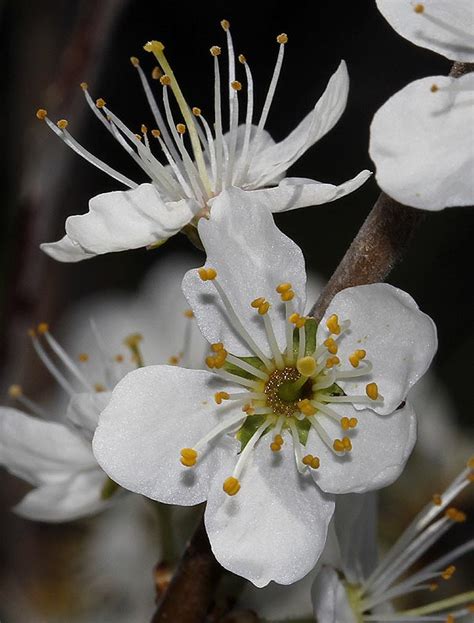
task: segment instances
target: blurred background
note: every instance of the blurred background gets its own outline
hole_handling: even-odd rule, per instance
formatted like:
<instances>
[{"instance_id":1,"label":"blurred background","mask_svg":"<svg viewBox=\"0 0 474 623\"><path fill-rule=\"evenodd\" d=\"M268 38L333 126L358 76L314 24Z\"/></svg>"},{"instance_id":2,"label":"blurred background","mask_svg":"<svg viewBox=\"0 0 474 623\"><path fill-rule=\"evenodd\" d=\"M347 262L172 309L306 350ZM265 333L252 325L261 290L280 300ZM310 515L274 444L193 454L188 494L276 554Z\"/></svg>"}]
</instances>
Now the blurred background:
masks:
<instances>
[{"instance_id":1,"label":"blurred background","mask_svg":"<svg viewBox=\"0 0 474 623\"><path fill-rule=\"evenodd\" d=\"M289 37L282 74L267 126L274 139L282 139L313 106L342 57L347 61L351 82L348 106L338 125L295 165L289 174L338 184L372 165L368 155L369 125L376 110L391 95L415 78L449 73L449 61L400 38L377 11L374 0L349 3L324 1L268 2L215 2L183 3L136 0L38 0L4 0L0 4L1 49L6 76L1 100L3 153L0 263L0 352L2 403L9 404L6 390L11 382L20 382L31 397L49 399L54 391L50 378L37 361L26 336L27 328L42 320L57 328L66 312L85 297L119 291L133 296L148 269L190 246L186 237L177 235L162 248L107 255L76 264L58 264L40 252L38 244L62 237L65 217L87 211L87 201L96 194L119 188L113 181L71 152L34 116L38 107L46 108L52 120L68 118L72 135L94 154L139 182L141 174L86 106L79 83L87 80L93 98L101 97L136 132L142 123L154 125L130 56L137 55L148 74L155 64L141 46L150 38L164 41L170 61L190 104L198 106L205 112L213 110L213 73L209 46L226 44L219 20L230 19L236 52L246 54L255 82L256 110L262 107L277 55L276 35L285 31ZM421 429L419 446L402 478L384 493L381 506L383 536L390 541L421 506L463 463L474 433L473 416L474 394L468 391L472 369L474 326L472 286L472 245L474 213L468 209L453 209L426 215L402 264L390 275L389 282L409 292L438 325L440 345L429 382L417 390ZM143 592L127 601L127 582L114 589L83 573L83 556L100 533L99 519L58 526L27 522L8 512L27 490L22 482L0 472L0 527L3 537L0 547L0 616L3 623L31 621L72 621L77 610L86 622L117 620L117 612L129 610L127 621L144 621L153 601L153 561L159 561L159 544L154 555L137 561L149 582L149 602L143 607ZM380 193L373 178L362 189L338 202L276 216L278 226L302 247L309 267L325 281L331 274ZM440 546L441 552L466 539L473 526L461 525ZM106 597L116 610L94 619L94 601ZM88 565L105 577L112 573L113 558L103 565ZM145 525L153 544L153 527L144 511L135 525ZM468 573L458 573L458 588L467 590ZM466 497L464 507L472 506L472 497Z\"/></svg>"}]
</instances>

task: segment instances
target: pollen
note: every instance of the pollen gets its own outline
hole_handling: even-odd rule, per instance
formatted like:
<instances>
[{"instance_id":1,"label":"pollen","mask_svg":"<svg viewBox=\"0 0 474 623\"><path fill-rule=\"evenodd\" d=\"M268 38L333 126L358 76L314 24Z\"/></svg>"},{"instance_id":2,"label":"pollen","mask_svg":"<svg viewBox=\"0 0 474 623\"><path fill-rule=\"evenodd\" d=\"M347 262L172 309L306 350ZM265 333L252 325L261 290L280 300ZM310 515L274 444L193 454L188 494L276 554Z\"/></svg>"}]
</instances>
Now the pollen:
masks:
<instances>
[{"instance_id":1,"label":"pollen","mask_svg":"<svg viewBox=\"0 0 474 623\"><path fill-rule=\"evenodd\" d=\"M354 417L353 418L343 417L340 422L341 423L341 427L343 430L347 430L352 429L357 427L358 423L358 419Z\"/></svg>"},{"instance_id":2,"label":"pollen","mask_svg":"<svg viewBox=\"0 0 474 623\"><path fill-rule=\"evenodd\" d=\"M180 359L180 357L175 355L168 357L168 363L171 365L176 365L179 363Z\"/></svg>"},{"instance_id":3,"label":"pollen","mask_svg":"<svg viewBox=\"0 0 474 623\"><path fill-rule=\"evenodd\" d=\"M86 353L80 353L78 356L78 360L83 363L87 362L89 359L89 355Z\"/></svg>"},{"instance_id":4,"label":"pollen","mask_svg":"<svg viewBox=\"0 0 474 623\"><path fill-rule=\"evenodd\" d=\"M102 98L98 98L96 101L96 107L100 109L106 106L106 103L104 99Z\"/></svg>"},{"instance_id":5,"label":"pollen","mask_svg":"<svg viewBox=\"0 0 474 623\"><path fill-rule=\"evenodd\" d=\"M80 86L83 91L87 91L88 89L88 83L84 81L80 83Z\"/></svg>"},{"instance_id":6,"label":"pollen","mask_svg":"<svg viewBox=\"0 0 474 623\"><path fill-rule=\"evenodd\" d=\"M419 3L415 5L413 9L415 13L420 14L421 14L424 12L425 8L424 4L420 3Z\"/></svg>"},{"instance_id":7,"label":"pollen","mask_svg":"<svg viewBox=\"0 0 474 623\"><path fill-rule=\"evenodd\" d=\"M211 369L216 368L218 369L223 367L225 363L226 359L228 353L224 348L215 354L206 357L205 360L206 365Z\"/></svg>"},{"instance_id":8,"label":"pollen","mask_svg":"<svg viewBox=\"0 0 474 623\"><path fill-rule=\"evenodd\" d=\"M186 131L186 125L182 123L178 123L176 126L176 128L179 134L183 135Z\"/></svg>"},{"instance_id":9,"label":"pollen","mask_svg":"<svg viewBox=\"0 0 474 623\"><path fill-rule=\"evenodd\" d=\"M201 268L197 271L202 281L214 280L216 278L217 274L216 270L212 268Z\"/></svg>"},{"instance_id":10,"label":"pollen","mask_svg":"<svg viewBox=\"0 0 474 623\"><path fill-rule=\"evenodd\" d=\"M226 479L223 484L223 488L224 492L228 494L229 496L233 496L237 494L241 487L240 483L238 479L232 476L227 478Z\"/></svg>"},{"instance_id":11,"label":"pollen","mask_svg":"<svg viewBox=\"0 0 474 623\"><path fill-rule=\"evenodd\" d=\"M143 46L145 51L150 52L154 52L161 53L165 48L165 47L162 42L154 40L148 42Z\"/></svg>"},{"instance_id":12,"label":"pollen","mask_svg":"<svg viewBox=\"0 0 474 623\"><path fill-rule=\"evenodd\" d=\"M329 357L326 361L326 368L330 369L331 368L335 366L340 364L340 360L339 357L335 356L331 356L333 357Z\"/></svg>"},{"instance_id":13,"label":"pollen","mask_svg":"<svg viewBox=\"0 0 474 623\"><path fill-rule=\"evenodd\" d=\"M224 350L224 346L222 342L218 342L220 343L215 343L211 344L211 350L216 353L220 352L220 351Z\"/></svg>"},{"instance_id":14,"label":"pollen","mask_svg":"<svg viewBox=\"0 0 474 623\"><path fill-rule=\"evenodd\" d=\"M165 74L159 78L161 85L164 86L169 86L171 83L171 78L169 75Z\"/></svg>"},{"instance_id":15,"label":"pollen","mask_svg":"<svg viewBox=\"0 0 474 623\"><path fill-rule=\"evenodd\" d=\"M233 90L235 91L239 91L242 89L242 85L240 81L235 80L230 83L230 84Z\"/></svg>"},{"instance_id":16,"label":"pollen","mask_svg":"<svg viewBox=\"0 0 474 623\"><path fill-rule=\"evenodd\" d=\"M354 368L358 367L361 360L363 360L366 356L366 351L361 349L359 349L355 351L349 356L349 361Z\"/></svg>"},{"instance_id":17,"label":"pollen","mask_svg":"<svg viewBox=\"0 0 474 623\"><path fill-rule=\"evenodd\" d=\"M152 136L155 138L159 138L161 136L161 132L157 129L153 129L151 132Z\"/></svg>"},{"instance_id":18,"label":"pollen","mask_svg":"<svg viewBox=\"0 0 474 623\"><path fill-rule=\"evenodd\" d=\"M272 443L270 444L270 448L273 452L277 452L281 451L281 449L284 443L284 440L281 434L277 434L274 438Z\"/></svg>"},{"instance_id":19,"label":"pollen","mask_svg":"<svg viewBox=\"0 0 474 623\"><path fill-rule=\"evenodd\" d=\"M192 448L183 448L180 452L181 457L180 460L183 465L187 467L192 467L196 464L197 460L197 451Z\"/></svg>"},{"instance_id":20,"label":"pollen","mask_svg":"<svg viewBox=\"0 0 474 623\"><path fill-rule=\"evenodd\" d=\"M301 316L297 313L296 312L292 314L291 314L288 319L290 323L295 325L295 327L299 329L303 327L304 326L306 322L306 318ZM286 293L285 293L281 296L283 297Z\"/></svg>"},{"instance_id":21,"label":"pollen","mask_svg":"<svg viewBox=\"0 0 474 623\"><path fill-rule=\"evenodd\" d=\"M352 445L351 441L348 437L344 437L341 439L335 439L333 443L333 449L337 452L348 452L352 450Z\"/></svg>"},{"instance_id":22,"label":"pollen","mask_svg":"<svg viewBox=\"0 0 474 623\"><path fill-rule=\"evenodd\" d=\"M440 494L434 494L432 497L432 501L434 505L439 506L441 506L442 502L442 498Z\"/></svg>"},{"instance_id":23,"label":"pollen","mask_svg":"<svg viewBox=\"0 0 474 623\"><path fill-rule=\"evenodd\" d=\"M47 112L46 109L39 108L36 113L36 117L40 120L45 120L47 116Z\"/></svg>"},{"instance_id":24,"label":"pollen","mask_svg":"<svg viewBox=\"0 0 474 623\"><path fill-rule=\"evenodd\" d=\"M138 67L140 63L138 58L134 56L131 56L130 59L131 64L135 67Z\"/></svg>"},{"instance_id":25,"label":"pollen","mask_svg":"<svg viewBox=\"0 0 474 623\"><path fill-rule=\"evenodd\" d=\"M230 27L230 22L226 19L222 19L224 20L221 20L220 24L224 31L228 31Z\"/></svg>"},{"instance_id":26,"label":"pollen","mask_svg":"<svg viewBox=\"0 0 474 623\"><path fill-rule=\"evenodd\" d=\"M56 124L59 129L63 130L67 128L68 126L68 121L65 119L61 119Z\"/></svg>"},{"instance_id":27,"label":"pollen","mask_svg":"<svg viewBox=\"0 0 474 623\"><path fill-rule=\"evenodd\" d=\"M467 517L465 513L464 512L459 510L454 507L449 507L445 512L445 516L452 521L456 523L463 523L465 522Z\"/></svg>"},{"instance_id":28,"label":"pollen","mask_svg":"<svg viewBox=\"0 0 474 623\"><path fill-rule=\"evenodd\" d=\"M439 89L439 88L436 84L432 84L431 88L430 86L430 91L433 93L437 92Z\"/></svg>"},{"instance_id":29,"label":"pollen","mask_svg":"<svg viewBox=\"0 0 474 623\"><path fill-rule=\"evenodd\" d=\"M216 403L219 405L225 400L229 400L230 396L227 392L223 391L219 391L214 394L214 398Z\"/></svg>"},{"instance_id":30,"label":"pollen","mask_svg":"<svg viewBox=\"0 0 474 623\"><path fill-rule=\"evenodd\" d=\"M8 390L8 394L10 397L15 399L19 397L23 394L22 388L19 384L14 384L10 386Z\"/></svg>"},{"instance_id":31,"label":"pollen","mask_svg":"<svg viewBox=\"0 0 474 623\"><path fill-rule=\"evenodd\" d=\"M42 335L48 332L49 331L49 327L48 323L44 322L37 324L37 331L39 335Z\"/></svg>"},{"instance_id":32,"label":"pollen","mask_svg":"<svg viewBox=\"0 0 474 623\"><path fill-rule=\"evenodd\" d=\"M187 318L190 319L194 318L194 314L192 310L190 309L183 311L183 315Z\"/></svg>"},{"instance_id":33,"label":"pollen","mask_svg":"<svg viewBox=\"0 0 474 623\"><path fill-rule=\"evenodd\" d=\"M218 46L213 46L210 48L210 52L212 56L216 57L220 55L221 53L221 48Z\"/></svg>"},{"instance_id":34,"label":"pollen","mask_svg":"<svg viewBox=\"0 0 474 623\"><path fill-rule=\"evenodd\" d=\"M159 80L163 74L163 73L161 70L158 66L155 66L152 71L151 74L152 79L155 80Z\"/></svg>"},{"instance_id":35,"label":"pollen","mask_svg":"<svg viewBox=\"0 0 474 623\"><path fill-rule=\"evenodd\" d=\"M106 390L105 386L104 385L100 383L96 383L95 385L94 383L94 390L98 393L105 392Z\"/></svg>"},{"instance_id":36,"label":"pollen","mask_svg":"<svg viewBox=\"0 0 474 623\"><path fill-rule=\"evenodd\" d=\"M265 315L268 311L270 307L270 303L263 297L258 297L252 301L250 305L254 308L257 309L259 314L261 315Z\"/></svg>"},{"instance_id":37,"label":"pollen","mask_svg":"<svg viewBox=\"0 0 474 623\"><path fill-rule=\"evenodd\" d=\"M198 107L193 107L192 110L193 115L197 116L198 118L201 114L201 109Z\"/></svg>"},{"instance_id":38,"label":"pollen","mask_svg":"<svg viewBox=\"0 0 474 623\"><path fill-rule=\"evenodd\" d=\"M330 353L334 355L338 353L338 348L337 344L333 338L327 338L323 343L326 347L329 352Z\"/></svg>"},{"instance_id":39,"label":"pollen","mask_svg":"<svg viewBox=\"0 0 474 623\"><path fill-rule=\"evenodd\" d=\"M292 287L291 283L287 282L286 282L279 284L276 288L276 292L280 294L292 289Z\"/></svg>"},{"instance_id":40,"label":"pollen","mask_svg":"<svg viewBox=\"0 0 474 623\"><path fill-rule=\"evenodd\" d=\"M330 316L326 322L326 326L331 333L336 335L340 335L341 330L338 317L336 314L334 314Z\"/></svg>"},{"instance_id":41,"label":"pollen","mask_svg":"<svg viewBox=\"0 0 474 623\"><path fill-rule=\"evenodd\" d=\"M302 376L309 377L314 376L317 366L316 360L310 356L299 358L296 365L298 371Z\"/></svg>"},{"instance_id":42,"label":"pollen","mask_svg":"<svg viewBox=\"0 0 474 623\"><path fill-rule=\"evenodd\" d=\"M448 580L452 577L456 570L456 567L453 565L449 565L443 572L442 570L441 576L444 580Z\"/></svg>"},{"instance_id":43,"label":"pollen","mask_svg":"<svg viewBox=\"0 0 474 623\"><path fill-rule=\"evenodd\" d=\"M143 338L142 334L138 333L133 333L135 334L131 334L125 338L123 342L125 346L126 346L132 349L137 347L139 344L143 339Z\"/></svg>"},{"instance_id":44,"label":"pollen","mask_svg":"<svg viewBox=\"0 0 474 623\"><path fill-rule=\"evenodd\" d=\"M318 469L320 466L320 459L310 454L304 456L302 460L303 464L313 469Z\"/></svg>"},{"instance_id":45,"label":"pollen","mask_svg":"<svg viewBox=\"0 0 474 623\"><path fill-rule=\"evenodd\" d=\"M288 41L288 37L286 33L280 33L276 38L277 42L280 44L286 44Z\"/></svg>"},{"instance_id":46,"label":"pollen","mask_svg":"<svg viewBox=\"0 0 474 623\"><path fill-rule=\"evenodd\" d=\"M246 58L243 54L239 54L238 59L241 64L245 64L246 62Z\"/></svg>"},{"instance_id":47,"label":"pollen","mask_svg":"<svg viewBox=\"0 0 474 623\"><path fill-rule=\"evenodd\" d=\"M284 302L288 302L293 299L295 295L293 290L289 290L281 294L281 300Z\"/></svg>"},{"instance_id":48,"label":"pollen","mask_svg":"<svg viewBox=\"0 0 474 623\"><path fill-rule=\"evenodd\" d=\"M372 382L373 383L369 383L366 387L366 393L368 397L372 400L377 400L378 396L379 396L378 387L376 383Z\"/></svg>"},{"instance_id":49,"label":"pollen","mask_svg":"<svg viewBox=\"0 0 474 623\"><path fill-rule=\"evenodd\" d=\"M298 402L297 405L300 412L307 416L311 416L316 414L317 410L316 409L311 403L308 399L303 399Z\"/></svg>"}]
</instances>

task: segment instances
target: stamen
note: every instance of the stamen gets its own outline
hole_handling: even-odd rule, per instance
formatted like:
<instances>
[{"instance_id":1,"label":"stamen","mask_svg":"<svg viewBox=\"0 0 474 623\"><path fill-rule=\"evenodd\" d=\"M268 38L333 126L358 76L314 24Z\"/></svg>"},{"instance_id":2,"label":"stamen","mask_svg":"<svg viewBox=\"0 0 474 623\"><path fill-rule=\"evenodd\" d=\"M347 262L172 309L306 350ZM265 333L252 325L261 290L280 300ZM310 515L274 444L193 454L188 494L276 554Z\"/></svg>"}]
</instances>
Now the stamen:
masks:
<instances>
[{"instance_id":1,"label":"stamen","mask_svg":"<svg viewBox=\"0 0 474 623\"><path fill-rule=\"evenodd\" d=\"M233 472L232 476L226 479L223 487L225 492L230 496L234 495L239 491L240 487L239 477L243 470L253 449L267 428L269 424L266 419L255 432L245 446L245 447L240 454L239 458Z\"/></svg>"},{"instance_id":2,"label":"stamen","mask_svg":"<svg viewBox=\"0 0 474 623\"><path fill-rule=\"evenodd\" d=\"M134 333L126 337L123 342L125 346L129 348L132 354L132 359L137 366L137 368L144 367L145 365L141 351L140 346L141 341L143 340L143 336L139 333Z\"/></svg>"},{"instance_id":3,"label":"stamen","mask_svg":"<svg viewBox=\"0 0 474 623\"><path fill-rule=\"evenodd\" d=\"M367 395L370 399L374 401L378 399L379 397L378 387L376 383L372 382L373 383L369 383L366 387L366 391Z\"/></svg>"},{"instance_id":4,"label":"stamen","mask_svg":"<svg viewBox=\"0 0 474 623\"><path fill-rule=\"evenodd\" d=\"M53 363L40 343L34 331L30 329L29 334L31 338L34 349L41 361L62 388L71 396L75 393L74 389L64 376Z\"/></svg>"},{"instance_id":5,"label":"stamen","mask_svg":"<svg viewBox=\"0 0 474 623\"><path fill-rule=\"evenodd\" d=\"M247 105L245 123L245 128L243 146L233 183L238 186L244 181L242 177L248 160L248 156L251 132L252 128L253 112L254 101L253 94L253 80L249 65L243 55L239 55L239 61L244 65L246 73L247 91Z\"/></svg>"},{"instance_id":6,"label":"stamen","mask_svg":"<svg viewBox=\"0 0 474 623\"><path fill-rule=\"evenodd\" d=\"M16 384L9 386L8 392L9 396L21 404L28 409L35 415L41 418L48 419L49 415L42 407L32 400L23 394L22 386Z\"/></svg>"},{"instance_id":7,"label":"stamen","mask_svg":"<svg viewBox=\"0 0 474 623\"><path fill-rule=\"evenodd\" d=\"M336 314L332 314L326 322L326 325L331 334L337 335L341 333L341 328L339 324L338 316Z\"/></svg>"}]
</instances>

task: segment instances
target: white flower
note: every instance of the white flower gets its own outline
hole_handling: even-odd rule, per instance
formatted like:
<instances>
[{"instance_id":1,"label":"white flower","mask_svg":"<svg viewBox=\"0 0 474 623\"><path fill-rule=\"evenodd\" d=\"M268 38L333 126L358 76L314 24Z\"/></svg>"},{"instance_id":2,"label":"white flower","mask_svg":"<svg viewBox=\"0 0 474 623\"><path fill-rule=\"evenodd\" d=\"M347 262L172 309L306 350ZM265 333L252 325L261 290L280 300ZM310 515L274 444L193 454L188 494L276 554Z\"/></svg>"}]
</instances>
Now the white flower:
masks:
<instances>
[{"instance_id":1,"label":"white flower","mask_svg":"<svg viewBox=\"0 0 474 623\"><path fill-rule=\"evenodd\" d=\"M87 102L99 119L141 168L149 179L148 183L137 184L105 164L80 145L69 133L66 120L60 120L57 125L50 121L45 110L40 109L37 114L69 146L87 160L131 190L104 193L90 199L88 214L69 217L66 221L66 235L58 242L43 244L42 249L57 260L73 262L92 257L98 254L160 244L184 227L191 235L199 219L211 211L214 199L222 190L232 186L240 187L252 194L255 209L270 209L277 212L334 201L358 188L371 174L365 170L339 186L302 178L284 178L286 172L302 155L334 126L345 109L350 84L344 60L331 78L325 91L313 109L283 141L276 144L265 129L282 65L287 35L278 35L279 51L275 67L263 108L257 121L254 111L253 80L249 65L243 55L237 57L245 73L246 89L236 78L236 62L233 43L228 22L224 19L221 23L226 33L228 56L228 80L221 95L220 48L214 45L210 50L214 63L214 119L207 121L199 108L189 106L165 56L163 44L153 40L144 47L155 55L161 69L155 68L152 77L159 78L163 89L163 102L159 105L137 58L130 59L138 72L157 127L150 132L143 124L140 135L135 135L100 99L94 104L86 84L82 84ZM174 95L184 122L177 123L170 108L169 91ZM222 109L227 97L229 113L229 130L224 134ZM247 91L245 116L240 122L241 93ZM164 153L165 166L155 157L151 142L156 142L157 149Z\"/></svg>"},{"instance_id":2,"label":"white flower","mask_svg":"<svg viewBox=\"0 0 474 623\"><path fill-rule=\"evenodd\" d=\"M367 495L349 495L338 498L335 523L341 546L341 561L339 571L328 565L322 568L316 579L312 590L315 615L319 623L367 623L371 621L426 622L441 621L445 623L451 623L473 612L474 590L449 598L408 610L398 610L392 602L412 592L436 590L439 583L450 579L455 571L453 562L466 553L474 550L474 540L470 540L422 568L417 566L407 578L406 572L456 523L465 521L465 514L449 504L467 486L474 481L474 457L441 495L435 494L430 502L424 507L385 555L377 563L376 540L376 521L375 500Z\"/></svg>"},{"instance_id":3,"label":"white flower","mask_svg":"<svg viewBox=\"0 0 474 623\"><path fill-rule=\"evenodd\" d=\"M474 75L468 74L458 78L435 76L420 79L409 84L393 96L377 111L372 122L369 151L376 166L376 176L379 186L389 195L401 203L418 208L435 211L448 207L472 205L474 201L474 138L472 130L472 121L474 117ZM395 30L414 43L434 50L455 60L470 61L474 60L474 5L471 0L457 0L453 2L438 0L415 4L409 0L377 0L377 6Z\"/></svg>"},{"instance_id":4,"label":"white flower","mask_svg":"<svg viewBox=\"0 0 474 623\"><path fill-rule=\"evenodd\" d=\"M41 322L36 331L30 331L33 346L41 360L68 398L68 406L57 421L51 421L55 416L25 395L19 385L10 386L10 394L30 415L15 408L0 407L0 463L13 474L31 483L34 487L14 509L17 514L30 519L55 522L67 521L96 513L107 507L111 496L117 488L99 466L92 452L91 442L99 414L105 407L110 397L110 392L119 379L138 365L143 365L143 354L140 347L143 335L137 333L129 335L125 341L132 353L133 362L124 350L123 338L127 334L112 335L113 326L117 329L117 318L112 319L94 304L80 308L83 315L79 342L82 351L76 362L51 334L47 325ZM179 280L184 272L183 262L173 261L173 267L165 263L151 280L160 296L155 305L150 305L148 285L141 296L135 297L132 303L121 298L108 302L124 315L119 327L144 327L150 337L151 317L155 322L156 338L150 340L155 344L152 362L172 360L189 366L203 342L191 335L192 323L179 287ZM161 310L166 317L173 317L172 327L165 332L158 319ZM99 333L95 323L90 324L89 313L95 313L98 325L107 322L104 333ZM114 338L117 342L117 350L110 352ZM82 350L87 344L91 347L90 354ZM84 325L84 316L89 322L88 329Z\"/></svg>"},{"instance_id":5,"label":"white flower","mask_svg":"<svg viewBox=\"0 0 474 623\"><path fill-rule=\"evenodd\" d=\"M111 478L127 488L168 504L193 505L207 500L205 522L213 550L221 565L263 587L271 580L287 585L306 575L314 566L325 543L327 526L334 509L333 493L379 488L393 481L401 471L416 438L413 408L403 403L408 390L426 370L436 349L436 333L433 323L406 293L384 284L346 289L335 297L319 327L305 316L305 269L301 250L275 227L270 212L254 209L252 195L233 187L215 200L213 219L200 221L199 232L207 252L207 268L187 272L182 286L204 336L211 344L212 354L205 360L213 372L185 370L177 367L151 366L132 372L117 385L109 405L101 415L94 441L94 453Z\"/></svg>"},{"instance_id":6,"label":"white flower","mask_svg":"<svg viewBox=\"0 0 474 623\"><path fill-rule=\"evenodd\" d=\"M474 5L471 0L457 0L453 1L439 0L426 0L422 2L416 2L412 0L376 0L377 6L380 11L397 33L418 46L427 48L445 56L452 61L474 62Z\"/></svg>"}]
</instances>

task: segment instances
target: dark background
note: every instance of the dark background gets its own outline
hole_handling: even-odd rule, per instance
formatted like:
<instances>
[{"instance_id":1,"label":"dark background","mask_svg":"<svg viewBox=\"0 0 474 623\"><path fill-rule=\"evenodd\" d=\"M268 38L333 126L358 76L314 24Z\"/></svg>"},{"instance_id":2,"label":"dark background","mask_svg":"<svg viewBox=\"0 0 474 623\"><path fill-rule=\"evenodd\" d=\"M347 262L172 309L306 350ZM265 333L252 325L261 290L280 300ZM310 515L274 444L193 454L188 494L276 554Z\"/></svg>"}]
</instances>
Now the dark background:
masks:
<instances>
[{"instance_id":1,"label":"dark background","mask_svg":"<svg viewBox=\"0 0 474 623\"><path fill-rule=\"evenodd\" d=\"M414 46L397 35L378 12L374 0L290 2L154 2L141 0L92 2L9 0L0 5L3 71L2 131L1 240L2 301L0 362L4 368L4 383L20 380L34 396L47 380L32 357L24 332L31 323L46 319L53 323L67 306L84 295L110 288L135 288L145 270L159 256L190 245L184 236L176 236L161 249L112 254L77 264L59 264L39 252L38 243L62 237L65 216L86 212L89 197L119 187L115 182L73 154L34 117L37 107L46 107L52 119L69 118L71 133L88 149L136 181L143 181L141 174L86 107L78 84L86 79L93 97L104 97L112 110L137 132L141 124L154 125L130 56L138 55L147 72L155 65L141 47L150 38L164 41L167 55L190 104L199 106L210 119L213 108L213 74L209 46L216 44L225 48L225 36L218 22L224 17L230 20L237 54L243 51L254 73L257 115L263 103L277 53L276 35L285 31L289 37L280 81L266 128L276 140L284 137L313 106L342 57L346 60L352 82L347 109L337 126L296 164L289 174L338 184L365 168L374 169L368 155L369 126L374 113L387 98L415 78L448 73L451 65L444 57ZM473 393L470 388L474 334L472 295L472 240L474 213L467 208L427 214L404 260L390 275L389 282L409 292L438 325L440 346L433 370L455 405L459 425L472 433ZM276 216L277 225L302 247L309 266L325 278L329 277L376 199L379 190L373 177L362 189L338 202ZM6 478L4 504L8 507L18 496L16 485ZM24 533L26 523L7 518L7 527ZM54 529L44 528L42 539Z\"/></svg>"}]
</instances>

